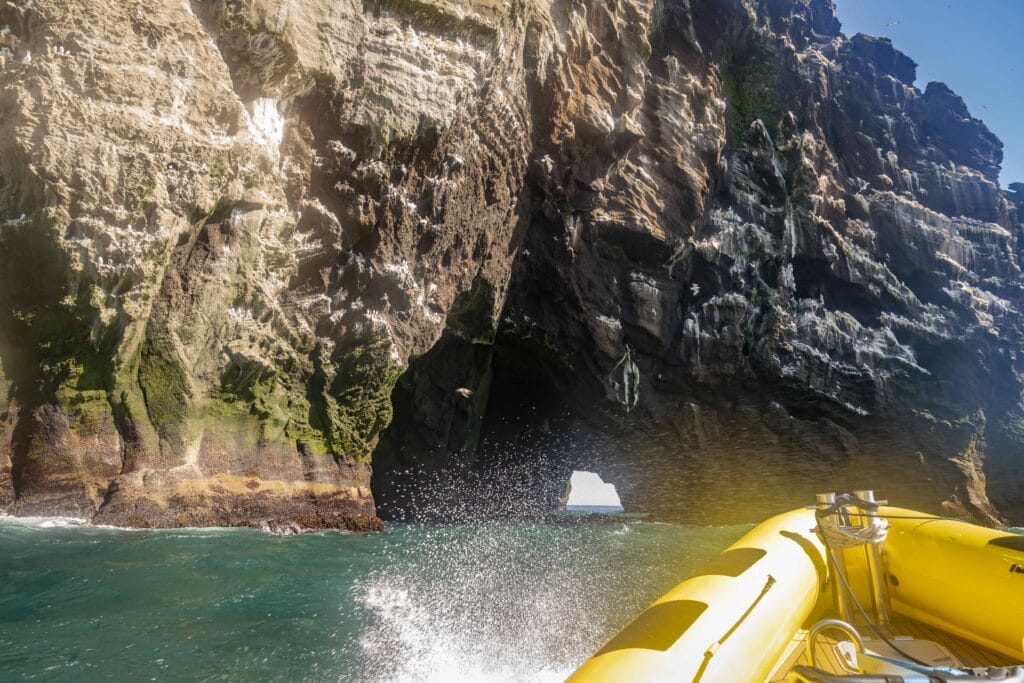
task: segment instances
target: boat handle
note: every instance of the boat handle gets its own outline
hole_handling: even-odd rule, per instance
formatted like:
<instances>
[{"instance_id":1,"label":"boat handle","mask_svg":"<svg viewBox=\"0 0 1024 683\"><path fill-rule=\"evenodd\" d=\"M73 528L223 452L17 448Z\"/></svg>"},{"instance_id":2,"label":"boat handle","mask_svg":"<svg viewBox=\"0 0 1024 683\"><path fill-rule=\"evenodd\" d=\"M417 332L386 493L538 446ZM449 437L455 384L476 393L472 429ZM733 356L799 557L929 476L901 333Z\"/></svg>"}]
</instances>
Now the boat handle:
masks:
<instances>
[{"instance_id":1,"label":"boat handle","mask_svg":"<svg viewBox=\"0 0 1024 683\"><path fill-rule=\"evenodd\" d=\"M863 642L855 627L844 621L837 619L825 619L816 623L811 629L808 635L808 645L810 649L811 667L817 667L815 642L819 635L828 629L835 629L841 631L850 636L858 654L865 654ZM858 669L850 669L842 659L838 658L840 665L847 673L858 674L862 672Z\"/></svg>"}]
</instances>

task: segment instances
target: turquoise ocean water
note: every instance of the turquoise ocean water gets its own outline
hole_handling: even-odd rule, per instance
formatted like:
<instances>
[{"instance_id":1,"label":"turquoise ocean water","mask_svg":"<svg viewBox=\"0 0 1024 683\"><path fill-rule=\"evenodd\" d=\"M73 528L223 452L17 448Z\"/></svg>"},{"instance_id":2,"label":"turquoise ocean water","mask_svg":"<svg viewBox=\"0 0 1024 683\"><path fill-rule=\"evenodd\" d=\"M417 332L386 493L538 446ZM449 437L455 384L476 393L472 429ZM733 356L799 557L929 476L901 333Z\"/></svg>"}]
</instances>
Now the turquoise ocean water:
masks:
<instances>
[{"instance_id":1,"label":"turquoise ocean water","mask_svg":"<svg viewBox=\"0 0 1024 683\"><path fill-rule=\"evenodd\" d=\"M380 534L348 535L334 533L281 537L247 529L119 530L78 525L70 520L1 518L0 523L0 681L133 681L137 680L324 681L560 681L640 609L737 538L750 526L704 527L626 519L620 522L510 521L454 525L398 525Z\"/></svg>"}]
</instances>

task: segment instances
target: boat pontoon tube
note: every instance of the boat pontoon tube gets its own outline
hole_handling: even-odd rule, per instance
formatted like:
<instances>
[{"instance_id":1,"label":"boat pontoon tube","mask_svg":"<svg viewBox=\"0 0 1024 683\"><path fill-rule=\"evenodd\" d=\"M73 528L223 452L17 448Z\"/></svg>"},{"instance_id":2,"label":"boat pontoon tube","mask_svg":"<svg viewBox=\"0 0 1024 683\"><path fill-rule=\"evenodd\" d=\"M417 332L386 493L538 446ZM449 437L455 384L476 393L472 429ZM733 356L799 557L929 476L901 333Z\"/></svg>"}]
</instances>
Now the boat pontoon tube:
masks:
<instances>
[{"instance_id":1,"label":"boat pontoon tube","mask_svg":"<svg viewBox=\"0 0 1024 683\"><path fill-rule=\"evenodd\" d=\"M929 516L910 510L886 507L880 513L889 517L890 529L885 544L886 570L893 610L1006 655L1019 661L1024 660L1024 536L944 518L922 519Z\"/></svg>"},{"instance_id":2,"label":"boat pontoon tube","mask_svg":"<svg viewBox=\"0 0 1024 683\"><path fill-rule=\"evenodd\" d=\"M792 636L810 616L826 583L827 567L824 550L813 530L815 522L814 510L797 510L776 516L756 527L699 572L671 590L631 622L568 679L573 683L639 681L764 681L791 642Z\"/></svg>"}]
</instances>

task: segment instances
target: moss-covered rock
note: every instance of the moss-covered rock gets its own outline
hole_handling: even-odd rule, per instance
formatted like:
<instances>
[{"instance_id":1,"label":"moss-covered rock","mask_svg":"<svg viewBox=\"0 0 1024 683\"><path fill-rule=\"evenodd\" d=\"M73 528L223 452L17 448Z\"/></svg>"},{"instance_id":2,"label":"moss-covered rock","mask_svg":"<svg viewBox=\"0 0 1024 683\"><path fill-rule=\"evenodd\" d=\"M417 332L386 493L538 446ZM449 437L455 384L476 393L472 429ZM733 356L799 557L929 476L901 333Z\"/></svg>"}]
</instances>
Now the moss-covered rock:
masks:
<instances>
[{"instance_id":1,"label":"moss-covered rock","mask_svg":"<svg viewBox=\"0 0 1024 683\"><path fill-rule=\"evenodd\" d=\"M325 454L327 450L323 433L310 426L311 405L305 394L304 384L263 364L253 361L232 362L222 377L219 389L214 393L206 411L208 423L211 428L218 428L226 422L231 424L238 437L249 444L272 443L295 446L301 443L314 452Z\"/></svg>"},{"instance_id":2,"label":"moss-covered rock","mask_svg":"<svg viewBox=\"0 0 1024 683\"><path fill-rule=\"evenodd\" d=\"M138 381L141 388L150 420L162 438L172 440L180 438L180 429L185 420L191 396L188 376L172 343L165 337L149 337L141 349L138 371Z\"/></svg>"},{"instance_id":3,"label":"moss-covered rock","mask_svg":"<svg viewBox=\"0 0 1024 683\"><path fill-rule=\"evenodd\" d=\"M775 98L778 91L777 82L778 75L775 63L777 58L768 39L758 34L751 42L724 63L722 75L723 93L727 102L730 137L734 145L742 146L745 134L755 120L761 120L770 128L780 119L780 113Z\"/></svg>"},{"instance_id":4,"label":"moss-covered rock","mask_svg":"<svg viewBox=\"0 0 1024 683\"><path fill-rule=\"evenodd\" d=\"M321 416L328 447L332 453L364 459L370 456L380 433L392 420L391 393L395 383L404 369L394 356L393 342L386 333L375 333L368 341L345 352L336 359L336 373L326 394Z\"/></svg>"}]
</instances>

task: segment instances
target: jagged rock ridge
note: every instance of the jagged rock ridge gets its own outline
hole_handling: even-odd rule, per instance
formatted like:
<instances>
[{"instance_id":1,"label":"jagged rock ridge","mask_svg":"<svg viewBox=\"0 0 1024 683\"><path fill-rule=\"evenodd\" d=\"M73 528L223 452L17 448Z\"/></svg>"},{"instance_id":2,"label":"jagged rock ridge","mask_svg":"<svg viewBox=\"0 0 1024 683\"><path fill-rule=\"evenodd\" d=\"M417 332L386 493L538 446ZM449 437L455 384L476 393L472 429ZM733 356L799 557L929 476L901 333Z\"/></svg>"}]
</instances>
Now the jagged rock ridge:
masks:
<instances>
[{"instance_id":1,"label":"jagged rock ridge","mask_svg":"<svg viewBox=\"0 0 1024 683\"><path fill-rule=\"evenodd\" d=\"M879 442L910 462L923 453L921 472L989 518L1021 510L1021 279L1017 195L998 189L1001 144L945 85L914 88L915 64L884 39L843 36L827 0L517 1L420 0L107 3L38 0L0 7L3 49L0 77L0 437L0 504L17 514L62 512L132 525L237 524L302 519L307 526L371 524L370 455L385 469L473 450L491 387L495 352L519 348L558 376L571 400L627 407L674 428L681 443L700 449L728 435L730 420L758 422L766 438L815 458L832 449L849 458Z\"/></svg>"}]
</instances>

